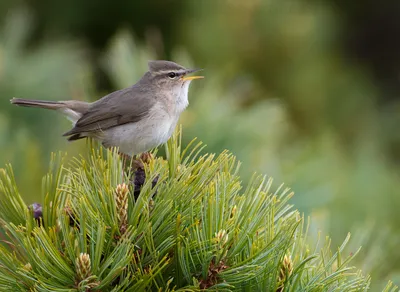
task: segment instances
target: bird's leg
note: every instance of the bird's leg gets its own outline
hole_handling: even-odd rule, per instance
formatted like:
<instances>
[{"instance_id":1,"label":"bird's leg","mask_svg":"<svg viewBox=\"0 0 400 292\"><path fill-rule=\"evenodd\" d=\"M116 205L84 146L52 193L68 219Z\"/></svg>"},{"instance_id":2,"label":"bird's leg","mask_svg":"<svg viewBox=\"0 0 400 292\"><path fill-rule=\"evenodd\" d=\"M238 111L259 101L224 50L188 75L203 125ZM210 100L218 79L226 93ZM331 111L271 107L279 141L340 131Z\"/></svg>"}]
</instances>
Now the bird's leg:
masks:
<instances>
[{"instance_id":1,"label":"bird's leg","mask_svg":"<svg viewBox=\"0 0 400 292\"><path fill-rule=\"evenodd\" d=\"M147 152L142 153L139 157L136 157L136 159L132 159L132 157L126 154L119 152L119 154L121 157L123 161L123 168L130 167L133 169L137 169L139 168L144 169L144 165L142 164L144 163L148 164L152 159L154 159L153 155L151 153ZM128 165L129 161L131 161L130 165Z\"/></svg>"},{"instance_id":2,"label":"bird's leg","mask_svg":"<svg viewBox=\"0 0 400 292\"><path fill-rule=\"evenodd\" d=\"M150 161L154 159L153 155L149 152L145 152L140 155L140 159L142 162L147 164L151 162Z\"/></svg>"},{"instance_id":3,"label":"bird's leg","mask_svg":"<svg viewBox=\"0 0 400 292\"><path fill-rule=\"evenodd\" d=\"M154 158L152 154L148 152L145 152L138 156L134 163L135 163L137 167L134 171L133 182L132 180L134 187L134 196L135 200L137 199L140 194L142 187L145 183L147 179L146 174L144 167L144 164L149 164ZM158 181L159 175L158 175L153 179L152 183L152 187L153 189Z\"/></svg>"},{"instance_id":4,"label":"bird's leg","mask_svg":"<svg viewBox=\"0 0 400 292\"><path fill-rule=\"evenodd\" d=\"M123 163L122 166L124 171L128 171L128 173L132 173L135 177L143 177L143 182L144 180L144 163L148 164L154 158L152 154L148 152L143 153L140 155L135 157L135 159L132 157L126 154L119 152L119 154L121 158Z\"/></svg>"},{"instance_id":5,"label":"bird's leg","mask_svg":"<svg viewBox=\"0 0 400 292\"><path fill-rule=\"evenodd\" d=\"M148 152L144 152L134 160L133 159L131 167L134 169L144 169L144 164L148 164L154 158L152 154Z\"/></svg>"}]
</instances>

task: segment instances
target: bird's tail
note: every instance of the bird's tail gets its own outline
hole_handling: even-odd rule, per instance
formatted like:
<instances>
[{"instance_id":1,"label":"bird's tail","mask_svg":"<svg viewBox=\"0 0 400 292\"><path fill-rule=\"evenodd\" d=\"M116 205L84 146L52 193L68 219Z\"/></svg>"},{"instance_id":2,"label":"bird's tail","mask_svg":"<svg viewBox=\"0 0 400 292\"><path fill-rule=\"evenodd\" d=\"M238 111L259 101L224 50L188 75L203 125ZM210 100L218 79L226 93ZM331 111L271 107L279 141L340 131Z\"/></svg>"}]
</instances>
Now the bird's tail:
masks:
<instances>
[{"instance_id":1,"label":"bird's tail","mask_svg":"<svg viewBox=\"0 0 400 292\"><path fill-rule=\"evenodd\" d=\"M32 100L18 98L14 98L10 100L11 104L14 104L18 106L30 107L34 107L55 110L65 108L66 104L62 102L52 101Z\"/></svg>"}]
</instances>

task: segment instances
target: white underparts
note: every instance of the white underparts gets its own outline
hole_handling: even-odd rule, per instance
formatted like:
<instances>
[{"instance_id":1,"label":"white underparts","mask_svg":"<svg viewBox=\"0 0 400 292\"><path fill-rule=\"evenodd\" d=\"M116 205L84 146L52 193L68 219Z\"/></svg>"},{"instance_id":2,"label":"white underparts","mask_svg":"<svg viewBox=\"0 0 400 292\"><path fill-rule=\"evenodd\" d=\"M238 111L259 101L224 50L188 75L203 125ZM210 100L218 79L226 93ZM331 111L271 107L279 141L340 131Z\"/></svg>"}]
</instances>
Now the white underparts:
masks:
<instances>
[{"instance_id":1,"label":"white underparts","mask_svg":"<svg viewBox=\"0 0 400 292\"><path fill-rule=\"evenodd\" d=\"M67 108L61 108L57 110L62 113L75 125L78 120L82 117L82 114L72 110L73 109Z\"/></svg>"}]
</instances>

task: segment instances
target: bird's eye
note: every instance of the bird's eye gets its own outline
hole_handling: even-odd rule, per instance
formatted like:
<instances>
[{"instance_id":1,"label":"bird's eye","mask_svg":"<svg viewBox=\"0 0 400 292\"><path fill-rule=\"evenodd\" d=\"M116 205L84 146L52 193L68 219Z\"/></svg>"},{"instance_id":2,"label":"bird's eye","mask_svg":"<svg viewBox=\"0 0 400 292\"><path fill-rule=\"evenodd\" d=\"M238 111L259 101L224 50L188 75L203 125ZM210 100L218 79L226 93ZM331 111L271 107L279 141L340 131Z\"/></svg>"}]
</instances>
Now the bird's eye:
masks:
<instances>
[{"instance_id":1,"label":"bird's eye","mask_svg":"<svg viewBox=\"0 0 400 292\"><path fill-rule=\"evenodd\" d=\"M177 74L173 72L169 72L171 73L168 73L168 77L172 79L176 78L177 76Z\"/></svg>"}]
</instances>

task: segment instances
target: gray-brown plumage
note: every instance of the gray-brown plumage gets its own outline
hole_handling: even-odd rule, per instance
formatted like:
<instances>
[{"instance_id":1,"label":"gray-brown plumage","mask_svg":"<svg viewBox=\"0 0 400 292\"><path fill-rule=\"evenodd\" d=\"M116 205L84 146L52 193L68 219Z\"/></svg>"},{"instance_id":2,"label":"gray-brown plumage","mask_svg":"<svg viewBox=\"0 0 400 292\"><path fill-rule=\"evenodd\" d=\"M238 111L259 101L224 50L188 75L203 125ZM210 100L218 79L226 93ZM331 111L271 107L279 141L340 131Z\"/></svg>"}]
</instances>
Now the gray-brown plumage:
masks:
<instances>
[{"instance_id":1,"label":"gray-brown plumage","mask_svg":"<svg viewBox=\"0 0 400 292\"><path fill-rule=\"evenodd\" d=\"M16 98L12 99L10 103L21 106L45 108L59 111L66 115L73 123L73 128L64 134L70 141L88 137L92 137L99 140L107 147L115 146L119 148L120 152L130 155L147 151L167 141L173 132L181 113L188 106L188 86L193 79L202 78L201 76L194 76L188 77L187 74L198 71L185 68L175 63L168 61L149 61L149 70L137 83L130 87L113 92L92 103L80 101L49 101L31 100Z\"/></svg>"}]
</instances>

